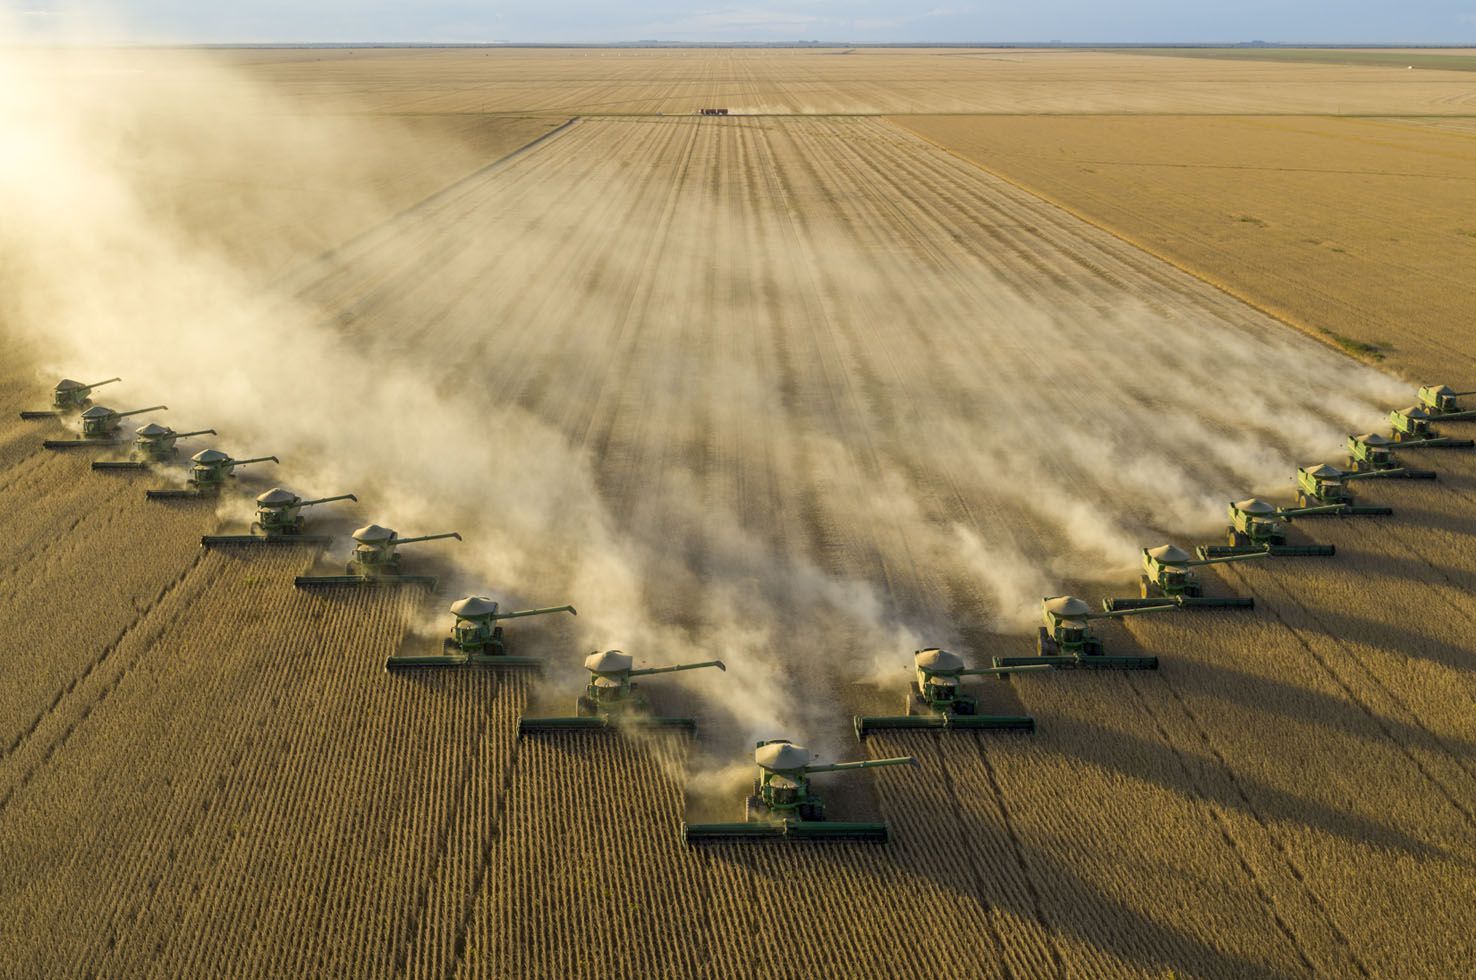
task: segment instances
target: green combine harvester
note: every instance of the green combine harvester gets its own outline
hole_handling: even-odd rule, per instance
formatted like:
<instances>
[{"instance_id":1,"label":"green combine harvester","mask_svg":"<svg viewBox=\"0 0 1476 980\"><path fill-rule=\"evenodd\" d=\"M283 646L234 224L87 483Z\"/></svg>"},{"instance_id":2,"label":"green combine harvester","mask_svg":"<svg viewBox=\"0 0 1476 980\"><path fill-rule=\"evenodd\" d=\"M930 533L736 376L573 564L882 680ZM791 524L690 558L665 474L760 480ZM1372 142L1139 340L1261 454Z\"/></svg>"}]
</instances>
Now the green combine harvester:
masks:
<instances>
[{"instance_id":1,"label":"green combine harvester","mask_svg":"<svg viewBox=\"0 0 1476 980\"><path fill-rule=\"evenodd\" d=\"M301 509L321 504L345 500L357 502L358 498L353 493L306 500L290 491L277 487L256 496L256 520L251 524L250 533L243 535L205 535L200 542L205 546L270 544L325 545L331 542L331 536L304 534L306 518L301 515Z\"/></svg>"},{"instance_id":2,"label":"green combine harvester","mask_svg":"<svg viewBox=\"0 0 1476 980\"><path fill-rule=\"evenodd\" d=\"M914 655L915 678L910 685L902 716L855 716L853 723L857 738L862 739L876 730L989 730L1034 732L1035 724L1033 717L984 715L978 714L978 699L962 691L962 678L966 676L994 675L1006 680L1013 674L1053 669L1048 665L1011 667L967 668L961 658L950 652L935 647L916 651Z\"/></svg>"},{"instance_id":3,"label":"green combine harvester","mask_svg":"<svg viewBox=\"0 0 1476 980\"><path fill-rule=\"evenodd\" d=\"M591 676L584 693L577 701L576 716L522 718L519 722L519 735L573 731L604 730L624 724L632 724L644 727L676 728L695 734L696 720L688 717L662 717L651 714L649 702L631 678L712 667L726 671L725 663L716 660L633 670L633 657L619 650L590 653L583 664Z\"/></svg>"},{"instance_id":4,"label":"green combine harvester","mask_svg":"<svg viewBox=\"0 0 1476 980\"><path fill-rule=\"evenodd\" d=\"M1387 516L1393 513L1392 507L1357 504L1349 484L1355 480L1385 478L1402 475L1403 469L1349 472L1324 463L1299 468L1297 472L1298 496L1299 506L1305 509L1335 506L1339 509L1328 512L1328 516ZM1307 510L1309 516L1314 512Z\"/></svg>"},{"instance_id":5,"label":"green combine harvester","mask_svg":"<svg viewBox=\"0 0 1476 980\"><path fill-rule=\"evenodd\" d=\"M352 536L356 543L355 549L347 564L346 574L329 576L297 576L294 581L297 588L374 585L428 585L433 591L437 581L434 576L401 575L398 547L403 545L450 538L462 540L459 532L448 532L401 539L396 531L373 523L353 531Z\"/></svg>"},{"instance_id":6,"label":"green combine harvester","mask_svg":"<svg viewBox=\"0 0 1476 980\"><path fill-rule=\"evenodd\" d=\"M1476 448L1476 441L1468 439L1457 439L1442 435L1433 427L1431 413L1418 404L1404 408L1391 411L1388 418L1392 431L1392 439L1402 448ZM1453 417L1446 415L1440 417L1448 419Z\"/></svg>"},{"instance_id":7,"label":"green combine harvester","mask_svg":"<svg viewBox=\"0 0 1476 980\"><path fill-rule=\"evenodd\" d=\"M469 596L452 603L450 610L455 618L449 637L443 639L443 653L438 655L391 656L385 661L386 670L393 671L423 668L478 666L496 668L541 668L543 662L537 658L507 655L501 626L497 624L502 620L567 612L572 615L578 615L573 605L510 611L502 611L498 603L488 597Z\"/></svg>"},{"instance_id":8,"label":"green combine harvester","mask_svg":"<svg viewBox=\"0 0 1476 980\"><path fill-rule=\"evenodd\" d=\"M901 757L832 764L815 764L810 750L784 739L758 741L754 756L757 767L754 792L745 802L745 821L740 823L683 824L683 832L687 843L743 841L778 839L887 842L888 830L886 823L826 821L824 802L811 790L810 777L816 774L903 765L916 765L915 758Z\"/></svg>"},{"instance_id":9,"label":"green combine harvester","mask_svg":"<svg viewBox=\"0 0 1476 980\"><path fill-rule=\"evenodd\" d=\"M156 500L185 499L217 496L228 479L232 478L236 467L265 462L281 463L277 456L266 456L244 459L236 459L223 452L213 449L206 449L191 457L191 468L186 489L146 490L146 498Z\"/></svg>"},{"instance_id":10,"label":"green combine harvester","mask_svg":"<svg viewBox=\"0 0 1476 980\"><path fill-rule=\"evenodd\" d=\"M1203 608L1207 607L1250 608L1255 604L1253 598L1237 596L1204 596L1202 583L1191 570L1195 567L1269 557L1269 552L1262 551L1228 555L1212 558L1196 558L1170 543L1151 549L1143 549L1142 564L1145 574L1140 577L1140 598L1110 598L1102 600L1104 609L1109 612L1160 605L1167 599L1177 600L1182 608Z\"/></svg>"},{"instance_id":11,"label":"green combine harvester","mask_svg":"<svg viewBox=\"0 0 1476 980\"><path fill-rule=\"evenodd\" d=\"M128 460L108 460L91 462L93 470L144 470L153 465L168 463L177 456L176 443L179 439L206 434L217 435L214 429L198 430L180 433L167 426L151 422L136 430L134 443Z\"/></svg>"},{"instance_id":12,"label":"green combine harvester","mask_svg":"<svg viewBox=\"0 0 1476 980\"><path fill-rule=\"evenodd\" d=\"M1102 641L1090 630L1089 621L1096 619L1122 618L1131 615L1177 609L1182 603L1182 597L1160 600L1156 604L1121 610L1096 612L1084 601L1071 595L1043 598L1042 607L1044 625L1039 628L1037 636L1037 657L993 657L993 664L996 668L1022 666L1045 665L1061 669L1157 669L1157 656L1108 656L1104 654Z\"/></svg>"},{"instance_id":13,"label":"green combine harvester","mask_svg":"<svg viewBox=\"0 0 1476 980\"><path fill-rule=\"evenodd\" d=\"M83 384L70 379L63 379L56 384L52 393L52 404L49 410L20 411L20 418L29 420L62 417L79 413L92 406L90 397L94 388L122 380L116 377L89 384Z\"/></svg>"},{"instance_id":14,"label":"green combine harvester","mask_svg":"<svg viewBox=\"0 0 1476 980\"><path fill-rule=\"evenodd\" d=\"M63 440L44 440L43 445L47 449L61 450L93 446L112 446L121 444L120 432L122 418L147 412L167 410L167 406L162 405L121 412L102 406L95 405L80 413L81 433L79 437Z\"/></svg>"},{"instance_id":15,"label":"green combine harvester","mask_svg":"<svg viewBox=\"0 0 1476 980\"><path fill-rule=\"evenodd\" d=\"M1429 470L1415 470L1403 465L1394 454L1396 443L1376 433L1365 433L1348 437L1347 448L1349 470L1356 473L1375 472L1406 479L1434 480L1438 474Z\"/></svg>"},{"instance_id":16,"label":"green combine harvester","mask_svg":"<svg viewBox=\"0 0 1476 980\"><path fill-rule=\"evenodd\" d=\"M1465 396L1476 395L1476 390L1456 391L1445 385L1424 385L1419 389L1417 398L1419 403L1431 417L1437 417L1448 421L1469 420L1476 420L1476 411L1463 409L1458 400Z\"/></svg>"},{"instance_id":17,"label":"green combine harvester","mask_svg":"<svg viewBox=\"0 0 1476 980\"><path fill-rule=\"evenodd\" d=\"M1203 559L1264 552L1274 556L1332 557L1335 553L1335 545L1295 545L1287 543L1287 522L1299 517L1339 511L1341 504L1306 508L1280 509L1260 498L1249 498L1228 504L1228 546L1202 545L1197 550L1198 556Z\"/></svg>"}]
</instances>

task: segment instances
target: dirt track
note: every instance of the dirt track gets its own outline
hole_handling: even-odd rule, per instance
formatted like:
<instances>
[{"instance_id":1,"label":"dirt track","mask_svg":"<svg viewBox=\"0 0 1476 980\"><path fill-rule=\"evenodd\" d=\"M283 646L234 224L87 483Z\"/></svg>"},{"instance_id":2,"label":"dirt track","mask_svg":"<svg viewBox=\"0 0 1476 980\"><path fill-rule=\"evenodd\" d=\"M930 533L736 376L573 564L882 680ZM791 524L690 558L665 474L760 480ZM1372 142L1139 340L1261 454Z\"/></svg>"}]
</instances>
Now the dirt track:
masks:
<instances>
[{"instance_id":1,"label":"dirt track","mask_svg":"<svg viewBox=\"0 0 1476 980\"><path fill-rule=\"evenodd\" d=\"M1378 405L1404 390L1176 270L879 120L587 119L293 276L313 329L437 393L469 427L525 424L587 463L594 488L557 486L568 474L529 453L484 479L485 534L524 558L508 570L527 594L575 599L582 628L663 638L651 663L722 651L729 675L663 695L704 717L698 746L560 737L514 742L528 681L477 673L388 678L378 665L444 603L416 594L338 599L295 593L288 582L314 559L305 549L254 560L192 546L213 510L146 507L140 477L111 481L33 448L40 429L8 419L41 394L22 376L7 381L0 433L8 500L0 551L18 680L6 693L0 785L0 888L0 945L21 950L19 974L293 975L748 974L915 975L919 940L957 927L959 971L999 975L1454 975L1469 958L1472 844L1469 515L1476 473L1467 456L1431 457L1442 482L1367 490L1399 509L1394 519L1306 526L1340 556L1229 570L1222 584L1258 598L1256 613L1197 613L1105 629L1109 645L1160 654L1157 675L1052 674L989 691L1037 717L1036 736L883 737L860 749L843 739L874 678L889 710L897 703L910 643L948 642L971 658L1023 650L1037 597L1066 586L1117 592L1138 545L1212 538L1225 498L1284 488L1293 461L1338 457L1342 432L1375 424ZM836 807L880 809L897 836L889 847L685 849L679 837L685 775L742 754L756 727L817 741L829 754L914 752L924 765L831 793ZM499 529L498 494L515 485L596 498L639 588L601 592L582 542L531 522ZM573 698L567 670L544 682L555 705ZM742 791L691 805L737 810ZM87 556L148 555L98 567Z\"/></svg>"}]
</instances>

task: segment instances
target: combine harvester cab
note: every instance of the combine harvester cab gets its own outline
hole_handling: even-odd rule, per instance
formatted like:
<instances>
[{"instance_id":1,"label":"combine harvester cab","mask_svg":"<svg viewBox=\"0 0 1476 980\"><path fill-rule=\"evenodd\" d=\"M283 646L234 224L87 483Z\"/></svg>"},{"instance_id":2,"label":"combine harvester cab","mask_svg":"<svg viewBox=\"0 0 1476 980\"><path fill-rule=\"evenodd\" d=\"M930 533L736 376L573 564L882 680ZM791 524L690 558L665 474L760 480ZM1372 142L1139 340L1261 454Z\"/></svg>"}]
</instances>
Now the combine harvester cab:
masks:
<instances>
[{"instance_id":1,"label":"combine harvester cab","mask_svg":"<svg viewBox=\"0 0 1476 980\"><path fill-rule=\"evenodd\" d=\"M1272 556L1331 557L1335 555L1335 545L1297 545L1287 543L1287 522L1297 517L1325 513L1333 513L1341 509L1341 505L1291 509L1280 509L1260 498L1250 498L1228 504L1227 545L1204 545L1197 549L1198 558L1206 559L1248 554L1266 553Z\"/></svg>"},{"instance_id":2,"label":"combine harvester cab","mask_svg":"<svg viewBox=\"0 0 1476 980\"><path fill-rule=\"evenodd\" d=\"M1456 391L1444 384L1420 386L1417 397L1419 405L1424 408L1430 417L1451 421L1476 420L1476 411L1464 409L1459 402L1460 398L1476 394L1476 390Z\"/></svg>"},{"instance_id":3,"label":"combine harvester cab","mask_svg":"<svg viewBox=\"0 0 1476 980\"><path fill-rule=\"evenodd\" d=\"M750 841L785 839L813 841L855 841L885 843L888 838L887 824L878 822L831 822L826 819L824 802L811 789L811 777L816 774L903 765L917 765L912 756L823 765L814 763L811 751L786 739L758 741L754 757L757 768L753 794L745 802L745 822L682 825L687 843Z\"/></svg>"},{"instance_id":4,"label":"combine harvester cab","mask_svg":"<svg viewBox=\"0 0 1476 980\"><path fill-rule=\"evenodd\" d=\"M1394 512L1391 507L1357 504L1349 483L1362 479L1375 479L1402 476L1403 469L1382 470L1370 470L1359 473L1345 471L1325 463L1301 467L1297 471L1299 505L1309 517L1316 514L1315 508L1335 505L1338 509L1328 512L1327 516L1388 516Z\"/></svg>"},{"instance_id":5,"label":"combine harvester cab","mask_svg":"<svg viewBox=\"0 0 1476 980\"><path fill-rule=\"evenodd\" d=\"M1391 428L1391 436L1400 449L1437 448L1467 449L1476 447L1476 441L1468 439L1457 439L1441 435L1432 424L1432 415L1421 405L1414 405L1391 411L1388 418ZM1450 415L1440 416L1446 419L1455 419Z\"/></svg>"},{"instance_id":6,"label":"combine harvester cab","mask_svg":"<svg viewBox=\"0 0 1476 980\"><path fill-rule=\"evenodd\" d=\"M200 542L205 546L266 544L325 545L331 542L331 536L304 534L306 519L300 514L303 508L341 500L359 501L353 493L306 500L292 492L276 486L256 497L256 520L251 524L250 533L243 535L205 535Z\"/></svg>"},{"instance_id":7,"label":"combine harvester cab","mask_svg":"<svg viewBox=\"0 0 1476 980\"><path fill-rule=\"evenodd\" d=\"M1348 437L1347 448L1349 470L1354 473L1377 472L1387 476L1408 479L1432 480L1437 478L1435 471L1411 469L1403 465L1394 455L1395 442L1375 433L1365 433Z\"/></svg>"},{"instance_id":8,"label":"combine harvester cab","mask_svg":"<svg viewBox=\"0 0 1476 980\"><path fill-rule=\"evenodd\" d=\"M693 734L696 730L696 719L685 717L661 717L651 714L649 702L638 690L632 678L672 672L714 667L726 672L725 663L716 660L633 670L633 658L621 650L590 653L583 664L591 676L584 694L577 700L575 717L522 717L519 722L519 735L576 731L602 731L628 724L645 727L676 728Z\"/></svg>"},{"instance_id":9,"label":"combine harvester cab","mask_svg":"<svg viewBox=\"0 0 1476 980\"><path fill-rule=\"evenodd\" d=\"M26 420L54 418L77 414L93 406L90 397L94 388L122 380L116 377L88 384L80 383L70 379L62 379L53 387L51 409L20 411L20 418Z\"/></svg>"},{"instance_id":10,"label":"combine harvester cab","mask_svg":"<svg viewBox=\"0 0 1476 980\"><path fill-rule=\"evenodd\" d=\"M265 456L238 460L219 450L207 449L193 455L191 459L192 465L185 489L150 490L146 491L147 498L153 500L191 499L217 496L227 480L233 477L236 467L265 462L279 463L277 456Z\"/></svg>"},{"instance_id":11,"label":"combine harvester cab","mask_svg":"<svg viewBox=\"0 0 1476 980\"><path fill-rule=\"evenodd\" d=\"M91 462L91 468L95 470L146 470L152 465L162 465L171 461L177 456L176 443L179 439L206 434L217 435L214 429L197 430L180 433L167 426L156 423L149 423L136 430L134 443L128 460L105 460Z\"/></svg>"},{"instance_id":12,"label":"combine harvester cab","mask_svg":"<svg viewBox=\"0 0 1476 980\"><path fill-rule=\"evenodd\" d=\"M95 405L80 413L81 431L80 436L71 439L57 440L44 440L43 445L47 449L62 450L94 446L112 446L121 444L120 432L122 418L147 412L167 410L167 406L161 405L121 412L102 406Z\"/></svg>"},{"instance_id":13,"label":"combine harvester cab","mask_svg":"<svg viewBox=\"0 0 1476 980\"><path fill-rule=\"evenodd\" d=\"M894 730L1035 731L1035 720L1028 716L999 716L978 714L978 700L962 691L962 677L994 674L1004 680L1017 673L1051 670L1049 664L1011 667L967 668L961 658L946 650L927 648L914 653L915 678L910 684L902 716L855 716L853 722L858 741L874 731Z\"/></svg>"},{"instance_id":14,"label":"combine harvester cab","mask_svg":"<svg viewBox=\"0 0 1476 980\"><path fill-rule=\"evenodd\" d=\"M1043 598L1042 607L1043 626L1037 632L1037 657L995 657L992 662L996 668L1021 666L1044 665L1062 669L1157 669L1157 656L1108 656L1104 654L1101 640L1090 630L1089 621L1096 619L1120 618L1132 615L1180 608L1180 599L1163 599L1156 604L1115 611L1096 612L1084 601L1071 595Z\"/></svg>"},{"instance_id":15,"label":"combine harvester cab","mask_svg":"<svg viewBox=\"0 0 1476 980\"><path fill-rule=\"evenodd\" d=\"M352 536L356 543L354 552L347 564L346 574L327 576L297 576L294 581L297 588L376 585L427 585L433 592L437 582L434 576L401 575L398 546L451 538L462 540L459 532L448 532L401 539L395 530L375 524L354 530Z\"/></svg>"},{"instance_id":16,"label":"combine harvester cab","mask_svg":"<svg viewBox=\"0 0 1476 980\"><path fill-rule=\"evenodd\" d=\"M496 601L483 596L467 596L452 603L450 610L455 618L448 637L443 640L443 654L436 655L391 656L385 661L386 670L393 672L413 669L479 666L495 669L541 668L542 662L538 658L507 655L503 638L503 628L496 624L502 620L560 613L578 614L573 605L565 605L503 612Z\"/></svg>"},{"instance_id":17,"label":"combine harvester cab","mask_svg":"<svg viewBox=\"0 0 1476 980\"><path fill-rule=\"evenodd\" d=\"M1269 557L1269 551L1255 551L1210 558L1196 558L1170 543L1142 551L1142 563L1145 574L1140 577L1140 597L1103 599L1103 609L1110 612L1161 605L1167 600L1177 600L1182 608L1251 608L1255 604L1253 598L1240 596L1204 596L1202 583L1191 570L1195 567Z\"/></svg>"}]
</instances>

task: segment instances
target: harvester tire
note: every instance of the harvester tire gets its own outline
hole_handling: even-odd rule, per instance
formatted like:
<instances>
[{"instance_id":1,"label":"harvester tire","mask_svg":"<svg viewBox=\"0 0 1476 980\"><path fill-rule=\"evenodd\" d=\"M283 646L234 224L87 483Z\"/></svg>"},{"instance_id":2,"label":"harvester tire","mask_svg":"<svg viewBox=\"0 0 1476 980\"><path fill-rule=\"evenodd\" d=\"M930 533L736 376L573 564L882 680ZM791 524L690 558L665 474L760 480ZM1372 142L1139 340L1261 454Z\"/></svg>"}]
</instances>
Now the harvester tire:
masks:
<instances>
[{"instance_id":1,"label":"harvester tire","mask_svg":"<svg viewBox=\"0 0 1476 980\"><path fill-rule=\"evenodd\" d=\"M762 818L762 803L760 797L756 795L750 795L745 799L744 812L745 821L754 822Z\"/></svg>"},{"instance_id":2,"label":"harvester tire","mask_svg":"<svg viewBox=\"0 0 1476 980\"><path fill-rule=\"evenodd\" d=\"M580 696L577 701L576 710L577 717L596 717L598 713L597 707L591 699L586 696Z\"/></svg>"},{"instance_id":3,"label":"harvester tire","mask_svg":"<svg viewBox=\"0 0 1476 980\"><path fill-rule=\"evenodd\" d=\"M798 814L803 821L824 821L824 812L823 805L818 803L805 803L798 806Z\"/></svg>"},{"instance_id":4,"label":"harvester tire","mask_svg":"<svg viewBox=\"0 0 1476 980\"><path fill-rule=\"evenodd\" d=\"M1145 574L1140 577L1140 597L1146 599L1150 597L1151 591L1151 585L1149 579Z\"/></svg>"},{"instance_id":5,"label":"harvester tire","mask_svg":"<svg viewBox=\"0 0 1476 980\"><path fill-rule=\"evenodd\" d=\"M952 713L961 716L971 716L977 714L977 703L970 698L961 698L954 701L952 708Z\"/></svg>"}]
</instances>

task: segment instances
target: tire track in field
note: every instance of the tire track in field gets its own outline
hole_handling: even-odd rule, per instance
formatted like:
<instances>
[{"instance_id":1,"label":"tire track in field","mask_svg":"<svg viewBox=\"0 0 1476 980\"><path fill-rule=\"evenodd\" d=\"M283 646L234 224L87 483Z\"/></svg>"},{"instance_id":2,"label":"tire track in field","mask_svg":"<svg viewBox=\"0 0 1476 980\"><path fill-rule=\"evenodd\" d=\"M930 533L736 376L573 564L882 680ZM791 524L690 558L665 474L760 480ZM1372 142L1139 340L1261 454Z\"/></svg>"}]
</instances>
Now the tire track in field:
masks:
<instances>
[{"instance_id":1,"label":"tire track in field","mask_svg":"<svg viewBox=\"0 0 1476 980\"><path fill-rule=\"evenodd\" d=\"M1385 736L1471 829L1476 830L1476 815L1462 800L1462 794L1452 789L1423 762L1412 746L1385 722L1382 716L1339 670L1335 669L1327 658L1318 653L1300 629L1286 620L1273 606L1266 607L1271 614L1344 694ZM1386 698L1409 714L1413 724L1441 748L1443 755L1457 766L1467 777L1476 777L1470 765L1436 733L1419 723L1417 714L1371 671L1364 669L1360 675ZM1317 626L1321 635L1362 667L1363 660L1334 633L1329 632L1314 612L1301 603L1283 586L1279 582L1270 584L1274 601L1283 602L1297 609Z\"/></svg>"},{"instance_id":2,"label":"tire track in field","mask_svg":"<svg viewBox=\"0 0 1476 980\"><path fill-rule=\"evenodd\" d=\"M1239 840L1186 759L1186 753L1165 727L1159 713L1141 687L1128 677L1125 681L1165 746L1171 751L1188 787L1211 818L1217 832L1235 857L1242 873L1251 884L1279 932L1287 942L1309 975L1319 972L1311 955L1293 927L1283 916L1280 906L1255 866L1243 843ZM1164 682L1163 687L1171 694L1213 755L1222 772L1246 810L1254 819L1341 948L1347 954L1360 976L1371 976L1366 965L1362 962L1318 895L1310 886L1301 870L1242 788L1224 758L1214 746L1199 721L1170 683Z\"/></svg>"}]
</instances>

